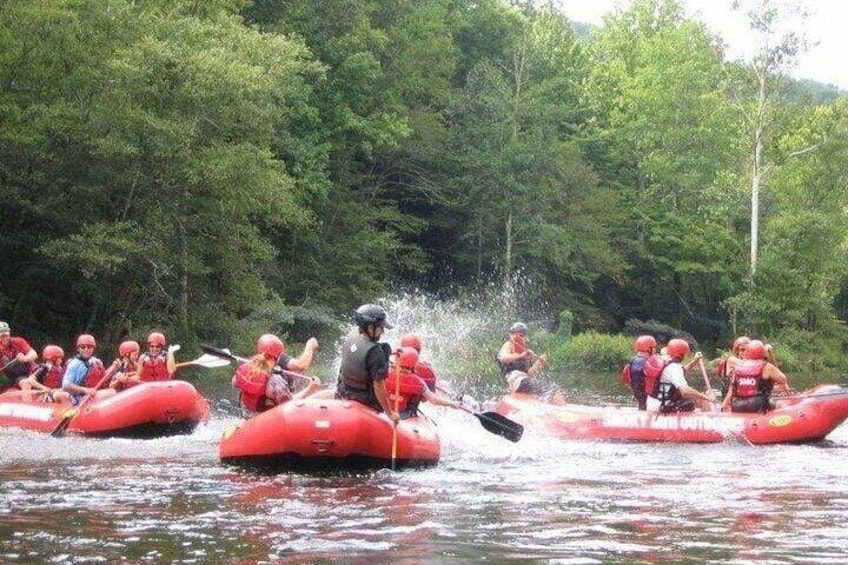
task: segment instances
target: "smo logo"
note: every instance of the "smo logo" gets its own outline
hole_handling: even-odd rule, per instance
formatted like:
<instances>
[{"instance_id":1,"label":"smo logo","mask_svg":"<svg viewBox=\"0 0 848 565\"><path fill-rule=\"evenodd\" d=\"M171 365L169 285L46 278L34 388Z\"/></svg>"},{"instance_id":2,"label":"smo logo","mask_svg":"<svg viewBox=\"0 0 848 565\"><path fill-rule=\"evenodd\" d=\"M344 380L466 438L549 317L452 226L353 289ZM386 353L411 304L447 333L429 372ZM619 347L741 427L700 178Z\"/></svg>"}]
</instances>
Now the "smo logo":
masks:
<instances>
[{"instance_id":1,"label":"smo logo","mask_svg":"<svg viewBox=\"0 0 848 565\"><path fill-rule=\"evenodd\" d=\"M769 420L769 425L773 427L782 427L790 424L793 420L791 416L783 414L783 415L775 416Z\"/></svg>"}]
</instances>

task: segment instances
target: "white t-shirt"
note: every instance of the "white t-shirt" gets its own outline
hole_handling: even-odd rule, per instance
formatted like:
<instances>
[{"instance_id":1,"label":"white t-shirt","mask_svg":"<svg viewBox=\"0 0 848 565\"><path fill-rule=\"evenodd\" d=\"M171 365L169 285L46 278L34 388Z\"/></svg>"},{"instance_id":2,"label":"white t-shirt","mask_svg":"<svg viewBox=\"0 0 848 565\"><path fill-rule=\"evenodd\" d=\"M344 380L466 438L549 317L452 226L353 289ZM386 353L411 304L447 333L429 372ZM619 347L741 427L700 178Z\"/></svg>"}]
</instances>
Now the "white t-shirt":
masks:
<instances>
[{"instance_id":1,"label":"white t-shirt","mask_svg":"<svg viewBox=\"0 0 848 565\"><path fill-rule=\"evenodd\" d=\"M688 386L685 376L682 364L677 362L672 362L664 368L660 378L660 382L673 385L679 389L683 386Z\"/></svg>"}]
</instances>

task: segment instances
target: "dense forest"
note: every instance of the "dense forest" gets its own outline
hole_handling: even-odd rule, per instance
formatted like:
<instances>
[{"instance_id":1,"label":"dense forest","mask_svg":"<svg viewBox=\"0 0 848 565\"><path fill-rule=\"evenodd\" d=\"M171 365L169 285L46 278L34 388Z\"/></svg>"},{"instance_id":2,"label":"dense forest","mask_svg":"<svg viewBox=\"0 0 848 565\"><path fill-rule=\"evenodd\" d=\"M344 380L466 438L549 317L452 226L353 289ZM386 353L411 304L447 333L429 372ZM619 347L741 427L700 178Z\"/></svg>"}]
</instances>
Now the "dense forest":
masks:
<instances>
[{"instance_id":1,"label":"dense forest","mask_svg":"<svg viewBox=\"0 0 848 565\"><path fill-rule=\"evenodd\" d=\"M786 69L802 47L795 37L776 34L778 13L762 0L747 16L753 33L770 39L750 63L726 61L720 42L672 0L637 0L595 29L568 20L550 4L501 0L45 0L0 3L0 205L4 245L0 246L0 317L36 344L50 338L65 343L85 329L109 345L156 327L185 342L228 340L272 330L296 340L334 326L354 307L405 287L458 295L495 281L507 288L520 278L528 302L546 310L554 322L567 309L578 331L619 332L631 320L656 320L713 343L726 343L738 331L766 335L818 355L843 355L848 304L848 96L832 87L789 80Z\"/></svg>"}]
</instances>

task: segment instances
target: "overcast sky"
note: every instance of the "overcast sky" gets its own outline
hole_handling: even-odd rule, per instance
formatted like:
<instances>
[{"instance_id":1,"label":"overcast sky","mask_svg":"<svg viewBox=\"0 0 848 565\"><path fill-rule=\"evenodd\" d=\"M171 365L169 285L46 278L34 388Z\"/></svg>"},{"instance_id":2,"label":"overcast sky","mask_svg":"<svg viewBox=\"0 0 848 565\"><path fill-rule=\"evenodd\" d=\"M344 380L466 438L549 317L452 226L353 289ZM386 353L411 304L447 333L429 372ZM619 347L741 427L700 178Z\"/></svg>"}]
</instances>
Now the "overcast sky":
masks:
<instances>
[{"instance_id":1,"label":"overcast sky","mask_svg":"<svg viewBox=\"0 0 848 565\"><path fill-rule=\"evenodd\" d=\"M799 3L806 4L810 14L806 22L806 33L809 41L819 43L798 59L798 66L790 73L797 78L804 78L838 86L848 91L848 4L848 0L807 0ZM728 56L732 60L747 59L753 47L744 12L731 10L732 0L682 0L688 15L705 23L712 33L724 39ZM555 0L570 19L600 26L604 14L614 10L617 5L628 6L630 0Z\"/></svg>"}]
</instances>

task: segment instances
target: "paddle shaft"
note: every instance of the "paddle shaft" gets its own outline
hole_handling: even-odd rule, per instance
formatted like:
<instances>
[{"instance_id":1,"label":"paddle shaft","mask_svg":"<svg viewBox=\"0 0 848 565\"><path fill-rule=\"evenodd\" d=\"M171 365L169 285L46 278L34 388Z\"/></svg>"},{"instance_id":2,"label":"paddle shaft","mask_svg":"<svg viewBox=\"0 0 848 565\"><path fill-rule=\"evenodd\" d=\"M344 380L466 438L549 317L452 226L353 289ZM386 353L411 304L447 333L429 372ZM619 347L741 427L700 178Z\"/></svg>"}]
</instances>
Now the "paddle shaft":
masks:
<instances>
[{"instance_id":1,"label":"paddle shaft","mask_svg":"<svg viewBox=\"0 0 848 565\"><path fill-rule=\"evenodd\" d=\"M96 392L102 388L104 384L111 381L112 375L107 372L96 385L93 392L85 395L78 405L67 413L60 422L55 429L51 432L51 436L57 437L62 435L69 425L70 423L91 400L96 397Z\"/></svg>"},{"instance_id":2,"label":"paddle shaft","mask_svg":"<svg viewBox=\"0 0 848 565\"><path fill-rule=\"evenodd\" d=\"M712 393L713 391L709 377L702 357L698 361L706 386L707 393Z\"/></svg>"},{"instance_id":3,"label":"paddle shaft","mask_svg":"<svg viewBox=\"0 0 848 565\"><path fill-rule=\"evenodd\" d=\"M392 454L391 452L391 470L395 472L396 466L398 435L398 422L393 420ZM394 411L397 415L399 407L399 394L401 374L401 369L399 359L396 359L395 381Z\"/></svg>"},{"instance_id":4,"label":"paddle shaft","mask_svg":"<svg viewBox=\"0 0 848 565\"><path fill-rule=\"evenodd\" d=\"M239 363L246 363L250 361L249 359L238 356L219 348L205 344L201 344L200 347L204 352ZM306 380L313 381L316 379L315 378L285 369L280 368L280 371L285 375Z\"/></svg>"}]
</instances>

